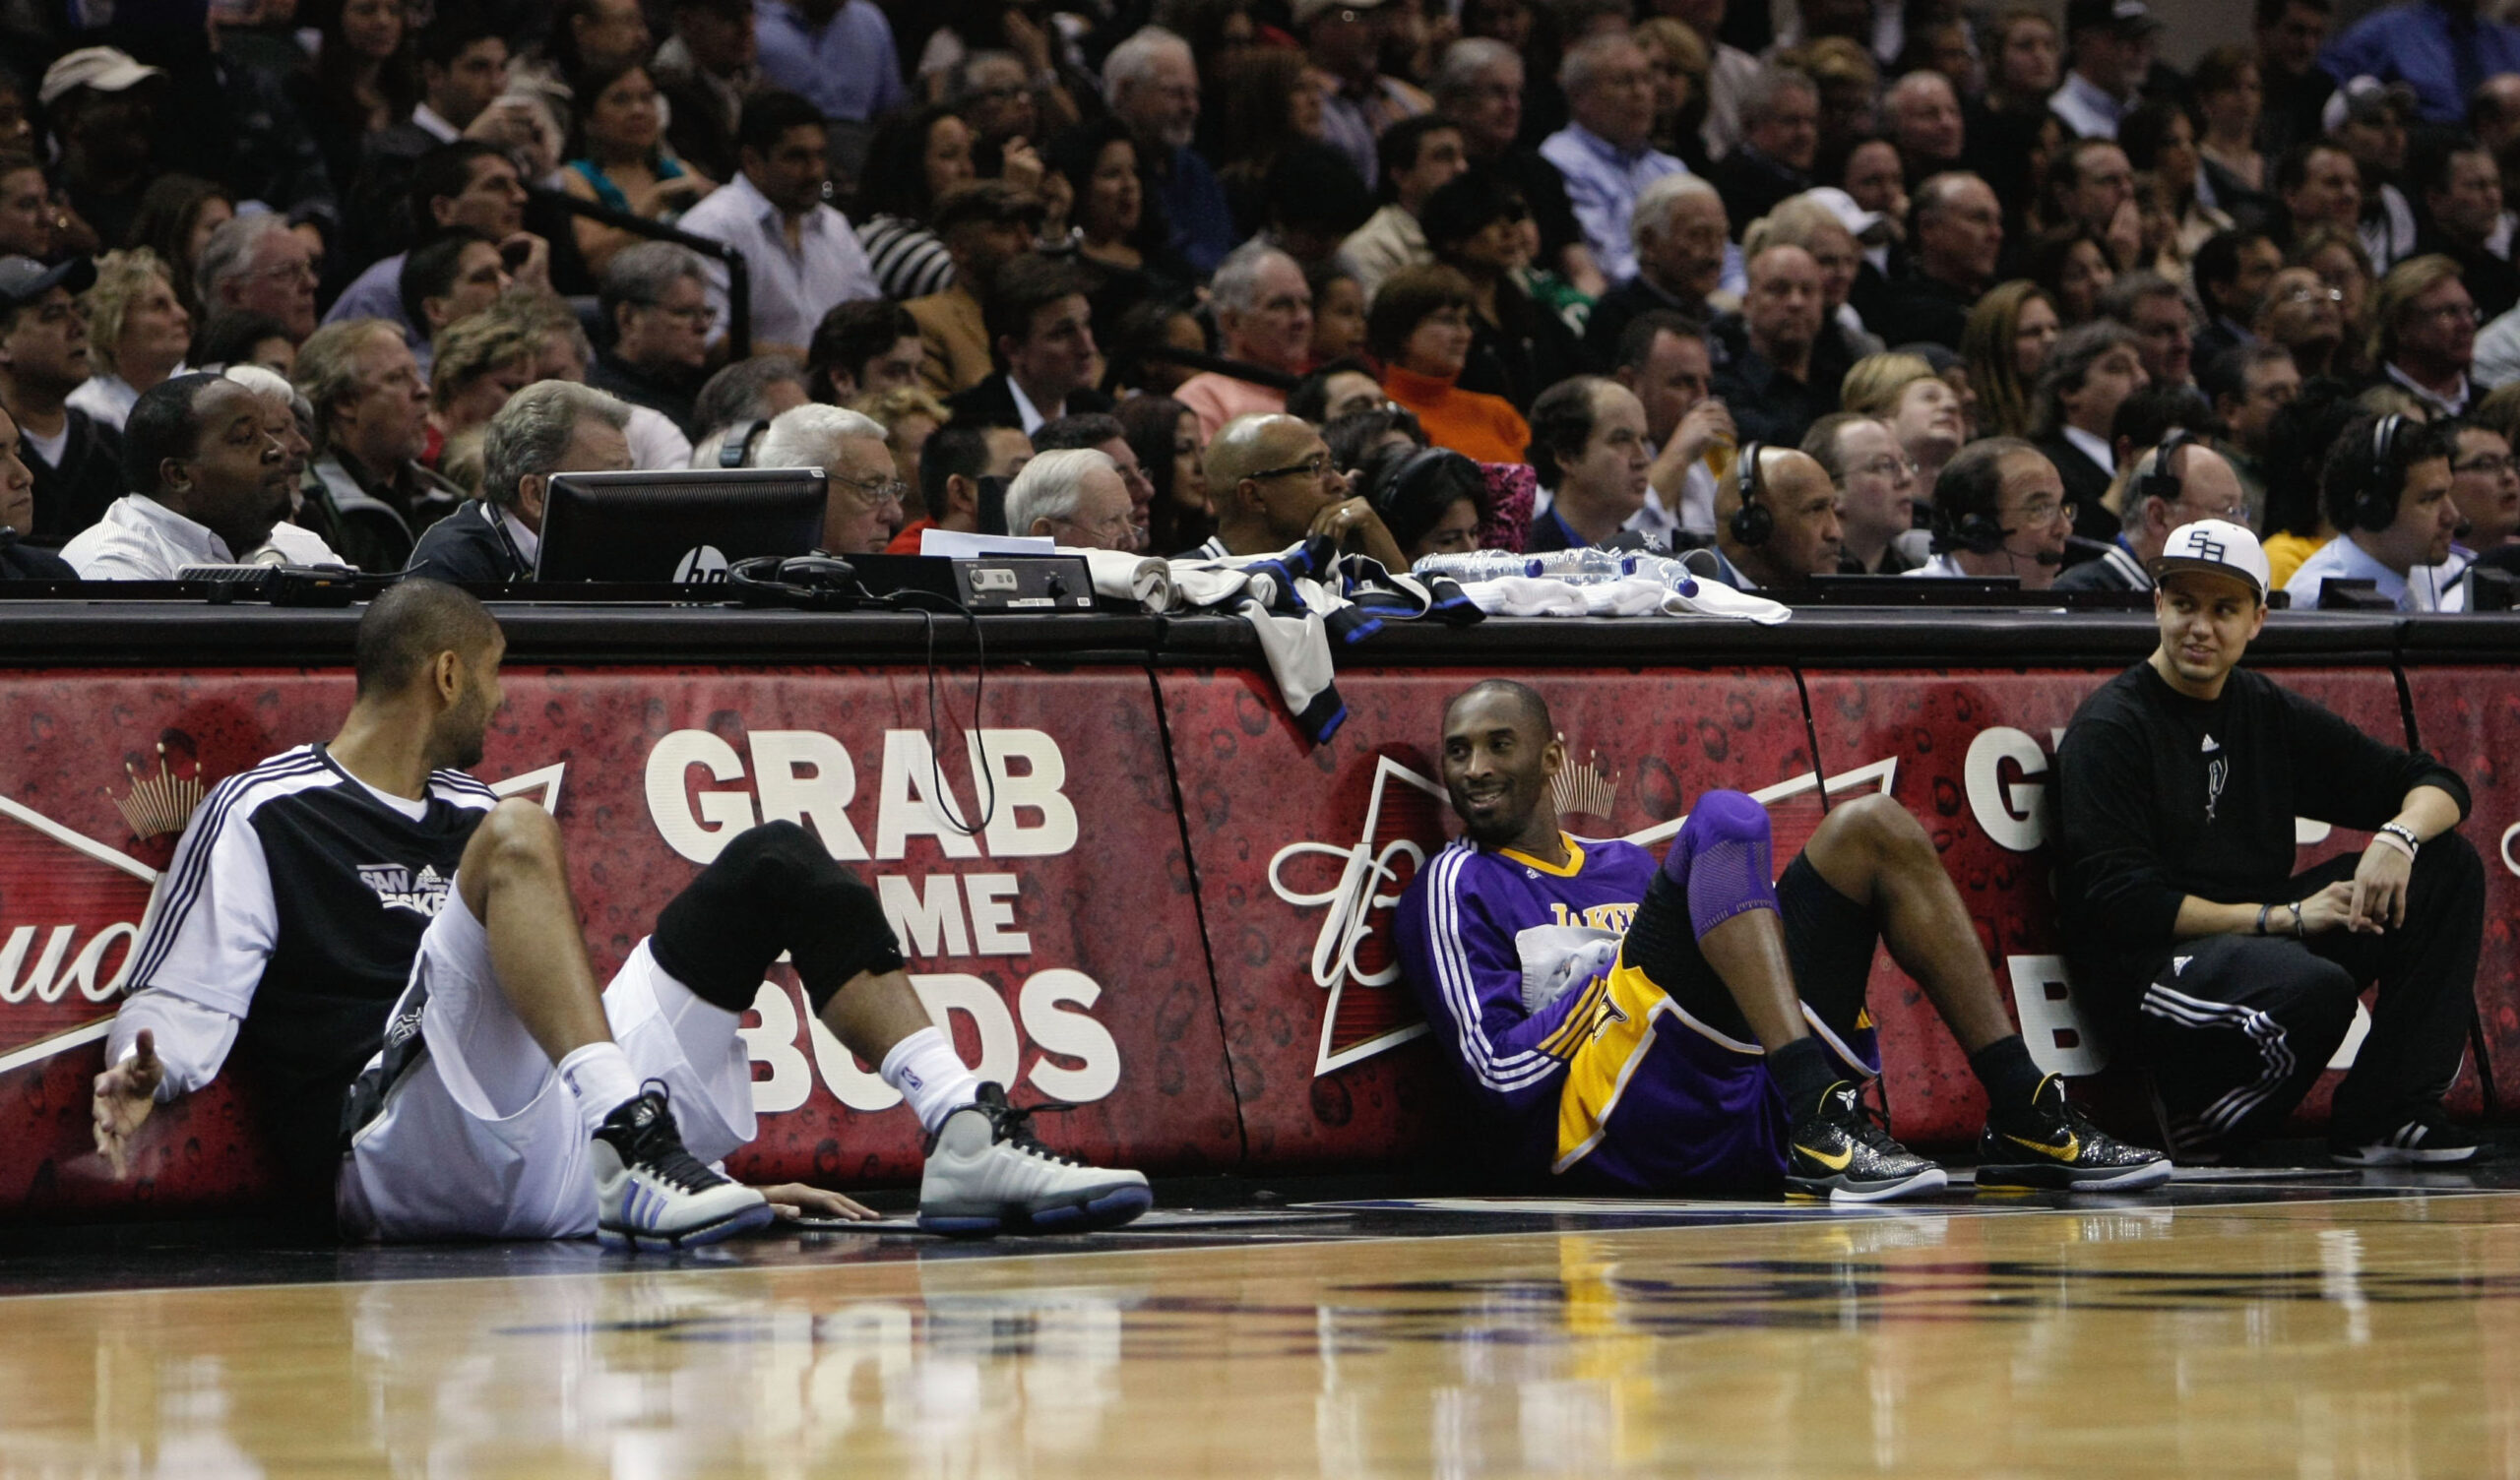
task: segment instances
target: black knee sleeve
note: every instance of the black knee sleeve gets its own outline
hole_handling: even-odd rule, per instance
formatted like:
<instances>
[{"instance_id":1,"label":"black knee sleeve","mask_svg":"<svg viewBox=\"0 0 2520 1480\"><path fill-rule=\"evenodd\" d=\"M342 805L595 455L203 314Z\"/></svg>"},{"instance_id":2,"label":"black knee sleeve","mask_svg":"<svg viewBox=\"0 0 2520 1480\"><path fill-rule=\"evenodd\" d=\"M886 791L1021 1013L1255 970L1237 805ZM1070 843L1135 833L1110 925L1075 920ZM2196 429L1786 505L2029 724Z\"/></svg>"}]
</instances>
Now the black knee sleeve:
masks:
<instances>
[{"instance_id":1,"label":"black knee sleeve","mask_svg":"<svg viewBox=\"0 0 2520 1480\"><path fill-rule=\"evenodd\" d=\"M906 961L874 893L834 860L816 837L794 823L780 821L757 827L738 835L660 915L650 946L659 965L712 1004L736 1013L750 1007L767 970L783 951L788 954L817 1013L855 975L900 970Z\"/></svg>"}]
</instances>

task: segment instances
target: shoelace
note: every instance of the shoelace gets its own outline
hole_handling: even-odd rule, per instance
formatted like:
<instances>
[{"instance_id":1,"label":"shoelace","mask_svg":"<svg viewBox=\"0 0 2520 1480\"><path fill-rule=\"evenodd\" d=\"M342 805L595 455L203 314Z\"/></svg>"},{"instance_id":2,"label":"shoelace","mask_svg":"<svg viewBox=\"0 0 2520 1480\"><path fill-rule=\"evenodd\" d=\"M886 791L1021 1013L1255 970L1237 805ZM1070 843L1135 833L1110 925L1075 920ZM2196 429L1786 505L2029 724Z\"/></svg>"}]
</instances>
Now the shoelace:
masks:
<instances>
[{"instance_id":1,"label":"shoelace","mask_svg":"<svg viewBox=\"0 0 2520 1480\"><path fill-rule=\"evenodd\" d=\"M1854 1098L1856 1114L1855 1137L1872 1149L1887 1153L1905 1153L1905 1149L1890 1134L1886 1108L1877 1105L1866 1096L1859 1085Z\"/></svg>"},{"instance_id":2,"label":"shoelace","mask_svg":"<svg viewBox=\"0 0 2520 1480\"><path fill-rule=\"evenodd\" d=\"M990 1119L997 1140L1011 1143L1020 1151L1056 1164L1081 1167L1086 1164L1075 1158L1053 1151L1038 1140L1032 1129L1032 1118L1038 1114L1067 1113L1079 1107L1070 1103L1047 1102L1022 1108L1003 1101L994 1103L984 1100L976 1103Z\"/></svg>"},{"instance_id":3,"label":"shoelace","mask_svg":"<svg viewBox=\"0 0 2520 1480\"><path fill-rule=\"evenodd\" d=\"M659 1180L686 1193L702 1193L725 1180L691 1155L676 1136L669 1134L670 1089L662 1080L651 1079L642 1085L642 1098L653 1096L658 1102L659 1113L639 1129L625 1158Z\"/></svg>"}]
</instances>

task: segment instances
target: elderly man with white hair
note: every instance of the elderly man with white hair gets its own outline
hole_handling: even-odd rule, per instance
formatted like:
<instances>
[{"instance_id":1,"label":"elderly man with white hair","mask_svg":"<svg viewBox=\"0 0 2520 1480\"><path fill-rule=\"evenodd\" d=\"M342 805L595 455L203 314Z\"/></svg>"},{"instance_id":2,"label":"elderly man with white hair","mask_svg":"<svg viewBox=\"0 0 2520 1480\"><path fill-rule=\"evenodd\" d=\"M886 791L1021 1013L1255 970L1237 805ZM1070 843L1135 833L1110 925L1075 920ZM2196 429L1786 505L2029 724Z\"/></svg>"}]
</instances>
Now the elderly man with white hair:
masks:
<instances>
[{"instance_id":1,"label":"elderly man with white hair","mask_svg":"<svg viewBox=\"0 0 2520 1480\"><path fill-rule=\"evenodd\" d=\"M905 490L880 423L860 413L818 402L795 407L775 417L755 447L747 465L765 468L824 468L830 481L821 551L840 556L882 553L903 521Z\"/></svg>"},{"instance_id":2,"label":"elderly man with white hair","mask_svg":"<svg viewBox=\"0 0 2520 1480\"><path fill-rule=\"evenodd\" d=\"M1711 300L1720 288L1731 247L1731 227L1724 202L1709 181L1691 174L1674 174L1651 182L1638 197L1630 228L1638 271L1634 278L1608 290L1597 302L1586 324L1585 343L1588 357L1598 369L1614 363L1624 330L1639 314L1666 309L1703 324L1721 310Z\"/></svg>"},{"instance_id":3,"label":"elderly man with white hair","mask_svg":"<svg viewBox=\"0 0 2520 1480\"><path fill-rule=\"evenodd\" d=\"M1131 552L1138 547L1133 505L1115 462L1102 450L1089 448L1041 453L1027 462L1008 488L1004 509L1009 534L1050 538L1063 547Z\"/></svg>"},{"instance_id":4,"label":"elderly man with white hair","mask_svg":"<svg viewBox=\"0 0 2520 1480\"><path fill-rule=\"evenodd\" d=\"M633 465L626 435L630 406L602 391L565 380L542 380L518 391L487 423L483 437L482 492L423 533L404 574L462 585L531 581L535 575L549 477L564 472L628 470Z\"/></svg>"},{"instance_id":5,"label":"elderly man with white hair","mask_svg":"<svg viewBox=\"0 0 2520 1480\"><path fill-rule=\"evenodd\" d=\"M237 216L216 229L202 247L195 274L197 290L207 310L235 309L268 314L283 323L292 343L302 344L317 329L316 296L319 275L311 245L282 217L268 214Z\"/></svg>"},{"instance_id":6,"label":"elderly man with white hair","mask_svg":"<svg viewBox=\"0 0 2520 1480\"><path fill-rule=\"evenodd\" d=\"M1210 286L1225 357L1293 377L1308 369L1312 330L1312 298L1301 268L1288 253L1255 241L1236 249L1217 271ZM1286 391L1212 372L1202 372L1177 387L1173 397L1200 418L1202 439L1212 439L1226 424L1243 415L1282 412L1286 407Z\"/></svg>"},{"instance_id":7,"label":"elderly man with white hair","mask_svg":"<svg viewBox=\"0 0 2520 1480\"><path fill-rule=\"evenodd\" d=\"M1652 73L1643 51L1625 33L1589 37L1568 50L1558 73L1572 118L1568 125L1544 141L1540 154L1563 173L1568 197L1603 275L1614 285L1636 276L1637 263L1629 226L1639 195L1650 183L1667 175L1685 173L1688 166L1675 157L1652 148L1650 141L1656 111Z\"/></svg>"},{"instance_id":8,"label":"elderly man with white hair","mask_svg":"<svg viewBox=\"0 0 2520 1480\"><path fill-rule=\"evenodd\" d=\"M1168 245L1202 274L1214 272L1239 239L1226 195L1211 165L1190 147L1200 111L1200 75L1187 42L1172 31L1149 25L1123 40L1106 57L1102 72L1105 98L1113 115L1129 126L1136 139L1140 174L1149 203L1160 205L1171 233Z\"/></svg>"}]
</instances>

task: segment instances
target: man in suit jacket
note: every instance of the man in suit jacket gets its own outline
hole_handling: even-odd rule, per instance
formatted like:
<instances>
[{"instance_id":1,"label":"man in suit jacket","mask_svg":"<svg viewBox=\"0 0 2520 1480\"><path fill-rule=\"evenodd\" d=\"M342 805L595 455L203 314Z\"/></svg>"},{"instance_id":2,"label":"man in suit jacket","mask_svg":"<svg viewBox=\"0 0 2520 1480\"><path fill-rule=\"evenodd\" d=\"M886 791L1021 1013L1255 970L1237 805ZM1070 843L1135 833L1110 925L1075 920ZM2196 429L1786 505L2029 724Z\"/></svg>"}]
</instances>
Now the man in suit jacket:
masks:
<instances>
[{"instance_id":1,"label":"man in suit jacket","mask_svg":"<svg viewBox=\"0 0 2520 1480\"><path fill-rule=\"evenodd\" d=\"M1029 253L1006 264L996 275L994 288L984 306L984 320L997 370L979 383L946 400L957 424L1017 426L1029 436L1044 422L1066 415L1109 410L1110 402L1093 384L1100 363L1091 328L1091 309L1081 273L1072 265Z\"/></svg>"},{"instance_id":2,"label":"man in suit jacket","mask_svg":"<svg viewBox=\"0 0 2520 1480\"><path fill-rule=\"evenodd\" d=\"M2140 340L2132 331L2110 320L2102 320L2072 329L2055 343L2038 381L2036 424L2040 434L2035 444L2061 475L2066 502L2076 507L2075 533L2105 543L2116 537L2119 520L2100 503L2115 475L2114 426L2118 406L2150 381L2140 359Z\"/></svg>"},{"instance_id":3,"label":"man in suit jacket","mask_svg":"<svg viewBox=\"0 0 2520 1480\"><path fill-rule=\"evenodd\" d=\"M630 407L614 397L578 383L545 379L516 393L484 429L482 494L428 528L415 547L404 574L456 584L491 584L533 580L536 565L549 476L561 472L628 470L632 464L625 433Z\"/></svg>"}]
</instances>

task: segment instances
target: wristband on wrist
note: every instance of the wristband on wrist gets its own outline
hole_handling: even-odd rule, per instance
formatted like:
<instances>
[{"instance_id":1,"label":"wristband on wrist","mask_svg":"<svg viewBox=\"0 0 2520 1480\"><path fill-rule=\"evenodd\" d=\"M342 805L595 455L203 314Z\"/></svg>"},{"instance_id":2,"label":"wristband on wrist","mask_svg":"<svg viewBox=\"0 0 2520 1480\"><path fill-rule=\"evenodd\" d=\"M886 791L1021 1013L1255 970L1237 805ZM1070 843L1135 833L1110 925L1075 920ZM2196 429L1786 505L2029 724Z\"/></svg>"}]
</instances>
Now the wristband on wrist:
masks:
<instances>
[{"instance_id":1,"label":"wristband on wrist","mask_svg":"<svg viewBox=\"0 0 2520 1480\"><path fill-rule=\"evenodd\" d=\"M2411 828L2402 823L2393 821L2384 825L2375 832L2375 837L2385 837L2393 839L2403 845L2410 859L2414 858L2422 845L2422 840Z\"/></svg>"},{"instance_id":2,"label":"wristband on wrist","mask_svg":"<svg viewBox=\"0 0 2520 1480\"><path fill-rule=\"evenodd\" d=\"M2306 940L2306 925L2300 902L2297 900L2290 905L2294 916L2294 935L2297 940Z\"/></svg>"},{"instance_id":3,"label":"wristband on wrist","mask_svg":"<svg viewBox=\"0 0 2520 1480\"><path fill-rule=\"evenodd\" d=\"M2268 935L2267 924L2270 910L2274 907L2272 903L2262 903L2259 908L2256 919L2254 934L2260 937Z\"/></svg>"},{"instance_id":4,"label":"wristband on wrist","mask_svg":"<svg viewBox=\"0 0 2520 1480\"><path fill-rule=\"evenodd\" d=\"M2416 856L2416 849L2394 833L2384 832L2374 834L2373 842L2386 845L2402 854L2411 862Z\"/></svg>"}]
</instances>

